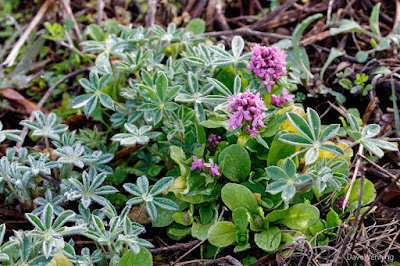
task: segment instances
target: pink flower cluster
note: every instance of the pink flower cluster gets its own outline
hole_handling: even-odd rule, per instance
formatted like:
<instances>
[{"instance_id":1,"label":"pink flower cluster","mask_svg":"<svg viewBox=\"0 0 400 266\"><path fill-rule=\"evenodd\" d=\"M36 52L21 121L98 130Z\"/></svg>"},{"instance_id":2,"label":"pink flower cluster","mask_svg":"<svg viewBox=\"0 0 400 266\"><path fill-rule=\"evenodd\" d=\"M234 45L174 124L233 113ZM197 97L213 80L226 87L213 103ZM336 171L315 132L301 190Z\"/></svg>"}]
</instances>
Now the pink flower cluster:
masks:
<instances>
[{"instance_id":1,"label":"pink flower cluster","mask_svg":"<svg viewBox=\"0 0 400 266\"><path fill-rule=\"evenodd\" d=\"M296 95L290 94L289 95L289 91L285 88L283 88L282 91L282 96L277 96L273 94L271 96L271 105L273 105L277 107L281 106L283 104L287 102L285 101L293 101L293 100L295 96Z\"/></svg>"},{"instance_id":2,"label":"pink flower cluster","mask_svg":"<svg viewBox=\"0 0 400 266\"><path fill-rule=\"evenodd\" d=\"M257 44L251 48L253 54L250 60L250 65L247 66L248 69L254 72L255 75L265 79L259 83L267 86L268 92L271 92L271 86L282 76L287 74L286 68L286 62L285 60L287 55L283 53L276 47L267 47Z\"/></svg>"},{"instance_id":3,"label":"pink flower cluster","mask_svg":"<svg viewBox=\"0 0 400 266\"><path fill-rule=\"evenodd\" d=\"M259 92L255 95L248 91L233 96L229 96L229 101L228 106L230 114L229 115L229 120L225 121L229 123L229 130L239 127L244 126L248 133L249 134L256 138L256 135L261 131L259 131L264 125L263 119L265 118L265 114L261 111L267 110Z\"/></svg>"},{"instance_id":4,"label":"pink flower cluster","mask_svg":"<svg viewBox=\"0 0 400 266\"><path fill-rule=\"evenodd\" d=\"M216 149L218 147L219 143L220 139L221 141L221 136L216 136L215 134L211 134L207 139L208 143L208 147L212 149Z\"/></svg>"},{"instance_id":5,"label":"pink flower cluster","mask_svg":"<svg viewBox=\"0 0 400 266\"><path fill-rule=\"evenodd\" d=\"M190 170L192 171L196 169L198 169L201 171L207 171L209 175L212 175L213 177L221 175L220 174L220 170L219 166L216 166L211 158L209 159L209 163L204 163L202 159L200 159L195 156L193 158L192 165Z\"/></svg>"}]
</instances>

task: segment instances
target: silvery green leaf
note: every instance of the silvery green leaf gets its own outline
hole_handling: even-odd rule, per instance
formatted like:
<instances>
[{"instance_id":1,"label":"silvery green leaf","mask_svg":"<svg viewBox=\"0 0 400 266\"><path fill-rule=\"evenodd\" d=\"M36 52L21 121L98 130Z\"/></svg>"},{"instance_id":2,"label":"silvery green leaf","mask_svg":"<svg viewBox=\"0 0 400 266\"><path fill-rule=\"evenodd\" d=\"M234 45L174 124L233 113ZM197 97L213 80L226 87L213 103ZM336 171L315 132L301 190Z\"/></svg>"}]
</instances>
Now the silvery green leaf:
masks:
<instances>
[{"instance_id":1,"label":"silvery green leaf","mask_svg":"<svg viewBox=\"0 0 400 266\"><path fill-rule=\"evenodd\" d=\"M313 131L311 131L314 138L314 140L318 139L320 132L321 122L319 117L316 111L310 108L307 108L307 120L309 125L312 130Z\"/></svg>"},{"instance_id":2,"label":"silvery green leaf","mask_svg":"<svg viewBox=\"0 0 400 266\"><path fill-rule=\"evenodd\" d=\"M152 221L155 221L157 218L157 210L153 202L146 202L146 209Z\"/></svg>"},{"instance_id":3,"label":"silvery green leaf","mask_svg":"<svg viewBox=\"0 0 400 266\"><path fill-rule=\"evenodd\" d=\"M273 182L269 184L268 185L266 191L267 192L274 195L279 193L285 189L287 185L287 182L283 181L275 181L277 182Z\"/></svg>"},{"instance_id":4,"label":"silvery green leaf","mask_svg":"<svg viewBox=\"0 0 400 266\"><path fill-rule=\"evenodd\" d=\"M279 167L275 166L271 166L266 169L266 172L269 178L273 179L271 180L284 181L288 180L291 178Z\"/></svg>"},{"instance_id":5,"label":"silvery green leaf","mask_svg":"<svg viewBox=\"0 0 400 266\"><path fill-rule=\"evenodd\" d=\"M327 141L339 131L340 127L340 125L336 124L332 124L328 126L327 126L321 134L320 137L319 141L322 143L326 142Z\"/></svg>"},{"instance_id":6,"label":"silvery green leaf","mask_svg":"<svg viewBox=\"0 0 400 266\"><path fill-rule=\"evenodd\" d=\"M232 41L231 47L232 45L232 51L234 58L238 59L241 55L243 51L244 47L244 41L242 37L240 36L235 36Z\"/></svg>"},{"instance_id":7,"label":"silvery green leaf","mask_svg":"<svg viewBox=\"0 0 400 266\"><path fill-rule=\"evenodd\" d=\"M286 114L288 115L287 116L292 125L300 134L311 142L313 142L313 140L315 140L311 129L304 118L299 115L295 113L290 112Z\"/></svg>"},{"instance_id":8,"label":"silvery green leaf","mask_svg":"<svg viewBox=\"0 0 400 266\"><path fill-rule=\"evenodd\" d=\"M174 179L173 177L165 177L156 182L156 183L151 189L149 193L153 196L157 195L163 192L164 191L173 183Z\"/></svg>"},{"instance_id":9,"label":"silvery green leaf","mask_svg":"<svg viewBox=\"0 0 400 266\"><path fill-rule=\"evenodd\" d=\"M155 199L154 197L152 202L157 206L163 209L170 210L178 210L178 208L177 204L173 201L169 199L165 198L156 197Z\"/></svg>"},{"instance_id":10,"label":"silvery green leaf","mask_svg":"<svg viewBox=\"0 0 400 266\"><path fill-rule=\"evenodd\" d=\"M291 200L295 195L296 191L295 186L292 184L288 185L287 185L282 192L281 196L283 200L287 202Z\"/></svg>"},{"instance_id":11,"label":"silvery green leaf","mask_svg":"<svg viewBox=\"0 0 400 266\"><path fill-rule=\"evenodd\" d=\"M100 103L105 107L109 109L114 110L114 103L112 98L108 95L104 93L101 93L99 96Z\"/></svg>"},{"instance_id":12,"label":"silvery green leaf","mask_svg":"<svg viewBox=\"0 0 400 266\"><path fill-rule=\"evenodd\" d=\"M99 97L95 96L89 99L84 107L84 111L86 116L89 117L92 112L93 112L97 105L98 99L98 98Z\"/></svg>"},{"instance_id":13,"label":"silvery green leaf","mask_svg":"<svg viewBox=\"0 0 400 266\"><path fill-rule=\"evenodd\" d=\"M292 133L285 133L281 135L279 139L280 140L286 143L294 145L301 147L312 147L312 143L309 139L299 135Z\"/></svg>"},{"instance_id":14,"label":"silvery green leaf","mask_svg":"<svg viewBox=\"0 0 400 266\"><path fill-rule=\"evenodd\" d=\"M374 137L378 135L380 131L380 126L376 124L370 124L363 128L361 132L363 138L370 138Z\"/></svg>"},{"instance_id":15,"label":"silvery green leaf","mask_svg":"<svg viewBox=\"0 0 400 266\"><path fill-rule=\"evenodd\" d=\"M319 153L318 148L311 148L306 152L305 157L305 164L308 165L312 164L318 159Z\"/></svg>"}]
</instances>

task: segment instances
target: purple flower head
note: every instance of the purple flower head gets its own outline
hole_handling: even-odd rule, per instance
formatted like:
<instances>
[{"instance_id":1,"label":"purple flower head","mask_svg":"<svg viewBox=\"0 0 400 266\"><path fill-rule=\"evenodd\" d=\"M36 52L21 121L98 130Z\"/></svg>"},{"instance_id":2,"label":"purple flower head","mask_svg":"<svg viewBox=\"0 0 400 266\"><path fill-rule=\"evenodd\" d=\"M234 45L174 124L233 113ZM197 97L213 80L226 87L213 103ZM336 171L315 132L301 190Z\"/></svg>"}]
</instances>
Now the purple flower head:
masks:
<instances>
[{"instance_id":1,"label":"purple flower head","mask_svg":"<svg viewBox=\"0 0 400 266\"><path fill-rule=\"evenodd\" d=\"M214 163L212 159L210 157L209 162L210 163L204 163L204 166L208 168L209 174L213 176L213 177L221 175L220 174L220 170L219 166L214 165Z\"/></svg>"},{"instance_id":2,"label":"purple flower head","mask_svg":"<svg viewBox=\"0 0 400 266\"><path fill-rule=\"evenodd\" d=\"M264 102L260 95L260 93L254 94L248 91L231 96L229 98L228 108L230 113L229 115L229 120L225 121L229 124L229 130L239 127L244 126L248 133L249 134L256 138L256 136L264 125L263 119L265 118L265 114L261 111L267 110L265 106Z\"/></svg>"},{"instance_id":3,"label":"purple flower head","mask_svg":"<svg viewBox=\"0 0 400 266\"><path fill-rule=\"evenodd\" d=\"M287 102L288 101L293 101L293 100L295 96L296 95L290 94L289 95L289 91L285 88L283 88L282 91L282 96L271 95L271 105L277 106L278 107Z\"/></svg>"},{"instance_id":4,"label":"purple flower head","mask_svg":"<svg viewBox=\"0 0 400 266\"><path fill-rule=\"evenodd\" d=\"M268 92L271 92L271 87L275 82L279 78L287 74L286 69L286 54L282 53L277 47L267 47L257 44L251 48L253 53L250 63L247 67L250 71L251 69L257 77L265 78L260 83L267 86Z\"/></svg>"},{"instance_id":5,"label":"purple flower head","mask_svg":"<svg viewBox=\"0 0 400 266\"><path fill-rule=\"evenodd\" d=\"M193 158L192 165L190 170L192 171L196 169L202 170L203 166L203 162L202 159L198 159L195 155Z\"/></svg>"},{"instance_id":6,"label":"purple flower head","mask_svg":"<svg viewBox=\"0 0 400 266\"><path fill-rule=\"evenodd\" d=\"M208 147L212 149L216 149L218 147L219 143L220 139L221 141L221 136L216 136L215 134L211 134L207 139L208 143Z\"/></svg>"},{"instance_id":7,"label":"purple flower head","mask_svg":"<svg viewBox=\"0 0 400 266\"><path fill-rule=\"evenodd\" d=\"M343 210L343 205L345 198L344 196L339 196L336 200L335 205L339 210L343 211L344 209ZM348 201L345 206L345 208L347 208L349 204L348 205Z\"/></svg>"}]
</instances>

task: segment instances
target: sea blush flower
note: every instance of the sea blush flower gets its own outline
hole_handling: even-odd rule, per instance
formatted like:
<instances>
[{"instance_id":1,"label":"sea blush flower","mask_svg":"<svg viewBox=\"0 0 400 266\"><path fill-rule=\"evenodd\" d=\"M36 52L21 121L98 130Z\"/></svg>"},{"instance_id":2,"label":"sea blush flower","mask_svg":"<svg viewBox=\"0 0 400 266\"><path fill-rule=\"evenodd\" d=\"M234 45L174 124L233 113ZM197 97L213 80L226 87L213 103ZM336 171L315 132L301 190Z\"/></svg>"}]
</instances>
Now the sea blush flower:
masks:
<instances>
[{"instance_id":1,"label":"sea blush flower","mask_svg":"<svg viewBox=\"0 0 400 266\"><path fill-rule=\"evenodd\" d=\"M257 44L251 48L253 53L250 63L247 67L250 71L251 69L257 77L265 78L260 83L267 86L268 92L271 92L271 86L274 85L276 80L283 76L287 74L286 68L286 54L282 53L277 47L267 47Z\"/></svg>"},{"instance_id":2,"label":"sea blush flower","mask_svg":"<svg viewBox=\"0 0 400 266\"><path fill-rule=\"evenodd\" d=\"M271 105L277 106L278 107L287 102L288 101L293 101L293 100L295 96L296 95L290 94L289 95L289 91L285 88L283 88L282 91L282 96L271 95Z\"/></svg>"},{"instance_id":3,"label":"sea blush flower","mask_svg":"<svg viewBox=\"0 0 400 266\"><path fill-rule=\"evenodd\" d=\"M210 157L209 162L210 163L204 163L204 165L208 170L210 175L214 176L213 177L221 175L220 174L220 168L218 166L214 165L214 163L212 159Z\"/></svg>"},{"instance_id":4,"label":"sea blush flower","mask_svg":"<svg viewBox=\"0 0 400 266\"><path fill-rule=\"evenodd\" d=\"M216 149L218 147L219 143L220 139L221 141L221 136L217 136L214 134L212 134L207 138L208 144L207 146L212 149Z\"/></svg>"},{"instance_id":5,"label":"sea blush flower","mask_svg":"<svg viewBox=\"0 0 400 266\"><path fill-rule=\"evenodd\" d=\"M229 115L229 120L225 121L229 124L229 130L239 127L244 126L248 133L255 138L259 131L264 125L263 120L265 118L265 114L261 111L267 110L259 92L255 95L247 90L246 92L237 94L238 95L229 96L229 100L228 107L230 113Z\"/></svg>"},{"instance_id":6,"label":"sea blush flower","mask_svg":"<svg viewBox=\"0 0 400 266\"><path fill-rule=\"evenodd\" d=\"M203 166L203 162L202 159L198 159L195 155L193 158L192 165L190 170L192 171L196 169L202 170Z\"/></svg>"}]
</instances>

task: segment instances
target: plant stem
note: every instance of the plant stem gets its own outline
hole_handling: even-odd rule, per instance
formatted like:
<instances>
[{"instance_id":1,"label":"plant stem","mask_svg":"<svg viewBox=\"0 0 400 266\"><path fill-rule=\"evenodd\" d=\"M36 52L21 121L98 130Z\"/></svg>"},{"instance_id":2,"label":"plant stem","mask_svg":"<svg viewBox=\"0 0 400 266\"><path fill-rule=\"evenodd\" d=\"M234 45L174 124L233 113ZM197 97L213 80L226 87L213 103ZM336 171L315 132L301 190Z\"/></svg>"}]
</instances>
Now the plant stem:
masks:
<instances>
[{"instance_id":1,"label":"plant stem","mask_svg":"<svg viewBox=\"0 0 400 266\"><path fill-rule=\"evenodd\" d=\"M143 211L146 204L146 202L144 202L141 207L138 214L136 219L135 222L138 222L139 219L141 214L142 214Z\"/></svg>"},{"instance_id":2,"label":"plant stem","mask_svg":"<svg viewBox=\"0 0 400 266\"><path fill-rule=\"evenodd\" d=\"M117 101L113 100L115 106L116 105L117 106L125 112L128 113L130 112L123 106L119 103Z\"/></svg>"},{"instance_id":3,"label":"plant stem","mask_svg":"<svg viewBox=\"0 0 400 266\"><path fill-rule=\"evenodd\" d=\"M50 149L50 145L49 140L47 135L44 137L45 139L46 148L49 154L50 154L49 159L50 157L50 161L52 161L52 155ZM53 172L55 180L58 180L58 176L56 168L53 168Z\"/></svg>"},{"instance_id":4,"label":"plant stem","mask_svg":"<svg viewBox=\"0 0 400 266\"><path fill-rule=\"evenodd\" d=\"M25 200L24 200L18 195L9 179L7 178L9 177L4 177L4 179L6 182L8 186L11 191L21 203L25 203Z\"/></svg>"},{"instance_id":5,"label":"plant stem","mask_svg":"<svg viewBox=\"0 0 400 266\"><path fill-rule=\"evenodd\" d=\"M162 108L163 111L168 121L170 121L170 118L165 108Z\"/></svg>"},{"instance_id":6,"label":"plant stem","mask_svg":"<svg viewBox=\"0 0 400 266\"><path fill-rule=\"evenodd\" d=\"M151 152L157 156L158 156L165 162L169 169L173 169L173 165L167 160L167 158L157 151L152 148L147 144L144 145L147 150Z\"/></svg>"},{"instance_id":7,"label":"plant stem","mask_svg":"<svg viewBox=\"0 0 400 266\"><path fill-rule=\"evenodd\" d=\"M111 61L111 59L109 56L108 60L109 59L110 66L112 71L113 77L115 88L116 91L118 91L118 84L115 71Z\"/></svg>"},{"instance_id":8,"label":"plant stem","mask_svg":"<svg viewBox=\"0 0 400 266\"><path fill-rule=\"evenodd\" d=\"M399 112L396 100L396 95L395 91L393 75L391 77L391 81L392 97L395 120L396 134L398 137L400 133L400 121Z\"/></svg>"}]
</instances>

